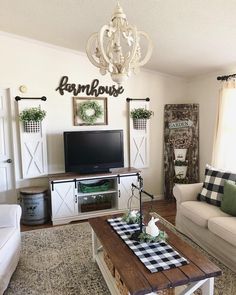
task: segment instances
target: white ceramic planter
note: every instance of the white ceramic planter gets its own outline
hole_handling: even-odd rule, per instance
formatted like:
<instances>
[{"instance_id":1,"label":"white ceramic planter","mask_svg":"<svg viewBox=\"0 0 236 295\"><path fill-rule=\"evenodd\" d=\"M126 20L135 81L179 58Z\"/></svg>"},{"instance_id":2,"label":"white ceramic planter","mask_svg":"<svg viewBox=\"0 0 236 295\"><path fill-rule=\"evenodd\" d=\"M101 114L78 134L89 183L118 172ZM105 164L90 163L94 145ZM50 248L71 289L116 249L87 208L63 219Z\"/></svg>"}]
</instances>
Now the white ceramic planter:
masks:
<instances>
[{"instance_id":1,"label":"white ceramic planter","mask_svg":"<svg viewBox=\"0 0 236 295\"><path fill-rule=\"evenodd\" d=\"M176 177L180 179L184 179L186 177L187 171L187 166L174 166L175 172Z\"/></svg>"},{"instance_id":2,"label":"white ceramic planter","mask_svg":"<svg viewBox=\"0 0 236 295\"><path fill-rule=\"evenodd\" d=\"M187 152L187 149L174 149L175 160L185 161Z\"/></svg>"}]
</instances>

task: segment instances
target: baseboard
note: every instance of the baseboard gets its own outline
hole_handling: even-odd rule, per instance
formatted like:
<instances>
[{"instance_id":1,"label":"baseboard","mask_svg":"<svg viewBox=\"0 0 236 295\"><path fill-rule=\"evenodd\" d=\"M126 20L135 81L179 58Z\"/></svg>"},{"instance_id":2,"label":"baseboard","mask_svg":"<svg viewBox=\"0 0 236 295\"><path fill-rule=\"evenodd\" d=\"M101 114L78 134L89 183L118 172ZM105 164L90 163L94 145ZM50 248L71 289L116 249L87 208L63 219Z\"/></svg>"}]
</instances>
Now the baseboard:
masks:
<instances>
[{"instance_id":1,"label":"baseboard","mask_svg":"<svg viewBox=\"0 0 236 295\"><path fill-rule=\"evenodd\" d=\"M164 195L160 194L162 195L154 195L154 199L152 200L163 200L164 199ZM142 201L144 202L151 201L151 198L143 194L142 197Z\"/></svg>"}]
</instances>

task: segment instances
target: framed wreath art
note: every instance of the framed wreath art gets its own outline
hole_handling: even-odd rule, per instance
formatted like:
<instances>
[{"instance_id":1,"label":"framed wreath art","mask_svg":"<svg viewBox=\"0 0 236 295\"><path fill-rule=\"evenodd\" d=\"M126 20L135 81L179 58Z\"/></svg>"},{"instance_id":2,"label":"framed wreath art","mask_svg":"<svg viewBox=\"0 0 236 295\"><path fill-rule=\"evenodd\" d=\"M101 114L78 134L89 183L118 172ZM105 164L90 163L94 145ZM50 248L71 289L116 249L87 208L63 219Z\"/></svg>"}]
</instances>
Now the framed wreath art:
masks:
<instances>
[{"instance_id":1,"label":"framed wreath art","mask_svg":"<svg viewBox=\"0 0 236 295\"><path fill-rule=\"evenodd\" d=\"M73 98L74 118L74 124L75 126L92 125L107 125L107 98L103 97L96 98L94 97L88 97L90 98L84 97L75 97Z\"/></svg>"}]
</instances>

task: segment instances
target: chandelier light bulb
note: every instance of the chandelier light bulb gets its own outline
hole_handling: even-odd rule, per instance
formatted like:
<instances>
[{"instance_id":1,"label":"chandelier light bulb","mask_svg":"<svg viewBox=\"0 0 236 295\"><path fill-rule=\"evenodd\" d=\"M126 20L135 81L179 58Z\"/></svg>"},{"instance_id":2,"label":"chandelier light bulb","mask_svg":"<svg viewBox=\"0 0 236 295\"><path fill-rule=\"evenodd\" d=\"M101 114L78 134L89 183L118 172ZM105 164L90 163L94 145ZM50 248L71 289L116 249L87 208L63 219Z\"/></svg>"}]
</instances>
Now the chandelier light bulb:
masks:
<instances>
[{"instance_id":1,"label":"chandelier light bulb","mask_svg":"<svg viewBox=\"0 0 236 295\"><path fill-rule=\"evenodd\" d=\"M152 42L148 34L142 31L138 31L135 26L129 25L125 14L118 1L111 20L109 24L102 27L99 32L92 34L88 40L86 50L88 58L92 64L100 69L100 73L103 75L110 73L112 80L119 85L129 78L132 72L137 73L140 67L147 63L151 56L153 47ZM147 44L146 54L143 56L140 44L140 39L143 38L146 40Z\"/></svg>"}]
</instances>

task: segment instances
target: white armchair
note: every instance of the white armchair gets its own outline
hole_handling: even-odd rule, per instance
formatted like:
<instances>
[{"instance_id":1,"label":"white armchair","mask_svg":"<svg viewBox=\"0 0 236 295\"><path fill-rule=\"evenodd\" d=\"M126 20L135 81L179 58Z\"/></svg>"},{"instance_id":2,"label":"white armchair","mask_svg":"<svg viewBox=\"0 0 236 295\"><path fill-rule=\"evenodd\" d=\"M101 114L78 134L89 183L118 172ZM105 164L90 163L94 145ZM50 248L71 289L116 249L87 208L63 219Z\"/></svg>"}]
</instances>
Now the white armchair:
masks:
<instances>
[{"instance_id":1,"label":"white armchair","mask_svg":"<svg viewBox=\"0 0 236 295\"><path fill-rule=\"evenodd\" d=\"M21 239L20 230L21 207L18 205L6 205L1 204L0 207L0 294L2 294L7 287L9 283L10 279L12 275L15 270L19 260L20 254Z\"/></svg>"}]
</instances>

